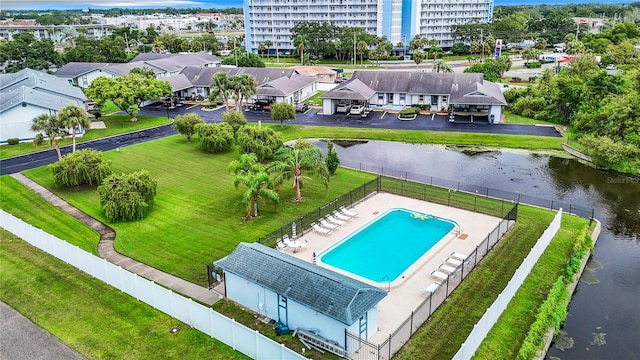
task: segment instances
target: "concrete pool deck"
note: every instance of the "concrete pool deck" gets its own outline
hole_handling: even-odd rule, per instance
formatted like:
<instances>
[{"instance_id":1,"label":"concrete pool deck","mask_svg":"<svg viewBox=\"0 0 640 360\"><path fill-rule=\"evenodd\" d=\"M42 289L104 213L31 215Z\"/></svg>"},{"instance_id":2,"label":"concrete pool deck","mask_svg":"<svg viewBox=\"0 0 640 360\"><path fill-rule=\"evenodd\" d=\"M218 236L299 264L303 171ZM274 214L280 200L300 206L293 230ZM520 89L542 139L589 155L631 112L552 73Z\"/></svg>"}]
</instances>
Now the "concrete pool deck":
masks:
<instances>
[{"instance_id":1,"label":"concrete pool deck","mask_svg":"<svg viewBox=\"0 0 640 360\"><path fill-rule=\"evenodd\" d=\"M319 254L369 222L381 216L388 210L395 208L403 208L433 215L439 217L456 221L460 226L460 235L468 235L463 239L452 231L419 259L396 281L379 287L389 293L378 305L378 332L370 339L374 343L380 343L387 339L411 314L426 298L423 289L436 281L429 275L454 252L469 255L502 220L499 218L428 202L385 193L379 193L349 209L358 213L357 217L327 235L321 235L313 230L297 238L306 243L307 248L297 252L287 251L288 254L309 262L313 262L313 253ZM339 271L353 278L358 278L351 274ZM318 266L330 267L318 262Z\"/></svg>"}]
</instances>

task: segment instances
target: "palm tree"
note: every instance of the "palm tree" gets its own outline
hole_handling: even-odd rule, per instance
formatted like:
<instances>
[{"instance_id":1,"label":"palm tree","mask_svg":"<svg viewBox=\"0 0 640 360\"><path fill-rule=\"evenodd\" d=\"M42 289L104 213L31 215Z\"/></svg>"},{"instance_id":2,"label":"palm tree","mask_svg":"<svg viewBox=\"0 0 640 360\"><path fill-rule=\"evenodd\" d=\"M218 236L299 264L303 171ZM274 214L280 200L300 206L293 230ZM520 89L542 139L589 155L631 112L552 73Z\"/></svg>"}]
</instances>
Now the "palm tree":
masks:
<instances>
[{"instance_id":1,"label":"palm tree","mask_svg":"<svg viewBox=\"0 0 640 360\"><path fill-rule=\"evenodd\" d=\"M256 84L255 80L250 74L246 74L239 75L233 76L229 78L230 86L232 90L234 99L236 103L236 110L240 111L242 102L244 97L249 98L256 93Z\"/></svg>"},{"instance_id":2,"label":"palm tree","mask_svg":"<svg viewBox=\"0 0 640 360\"><path fill-rule=\"evenodd\" d=\"M273 162L268 166L267 172L273 175L272 181L276 189L287 179L293 178L293 188L296 194L294 199L298 202L302 200L301 191L303 184L303 180L309 178L302 175L303 171L310 173L309 174L316 175L323 184L328 188L329 176L326 164L318 147L313 146L298 146L301 142L299 140L294 148L282 147L276 151Z\"/></svg>"},{"instance_id":3,"label":"palm tree","mask_svg":"<svg viewBox=\"0 0 640 360\"><path fill-rule=\"evenodd\" d=\"M361 62L361 68L363 65L363 58L364 52L367 48L367 43L363 41L358 41L356 47L357 51L360 52Z\"/></svg>"},{"instance_id":4,"label":"palm tree","mask_svg":"<svg viewBox=\"0 0 640 360\"><path fill-rule=\"evenodd\" d=\"M481 51L481 45L479 41L472 41L470 45L469 50L472 55L476 53L480 53Z\"/></svg>"},{"instance_id":5,"label":"palm tree","mask_svg":"<svg viewBox=\"0 0 640 360\"><path fill-rule=\"evenodd\" d=\"M242 154L239 160L234 160L229 165L228 170L236 174L233 183L236 190L240 184L244 185L248 188L243 195L243 205L247 206L247 212L245 220L258 216L258 202L261 201L264 203L268 200L275 202L279 201L279 196L276 191L269 188L271 182L269 174L266 173L264 168L261 164L257 162L257 158L255 154Z\"/></svg>"},{"instance_id":6,"label":"palm tree","mask_svg":"<svg viewBox=\"0 0 640 360\"><path fill-rule=\"evenodd\" d=\"M584 53L586 48L582 42L578 40L573 40L569 42L568 41L567 46L565 52L570 55L576 55Z\"/></svg>"},{"instance_id":7,"label":"palm tree","mask_svg":"<svg viewBox=\"0 0 640 360\"><path fill-rule=\"evenodd\" d=\"M336 60L338 60L338 62L341 58L342 43L340 40L336 40L334 43L334 47L336 51Z\"/></svg>"},{"instance_id":8,"label":"palm tree","mask_svg":"<svg viewBox=\"0 0 640 360\"><path fill-rule=\"evenodd\" d=\"M416 71L418 71L419 65L421 63L426 59L426 54L422 51L416 51L412 54L412 58L416 64Z\"/></svg>"},{"instance_id":9,"label":"palm tree","mask_svg":"<svg viewBox=\"0 0 640 360\"><path fill-rule=\"evenodd\" d=\"M535 42L535 46L534 46L536 49L543 50L547 47L547 40L544 38L541 37L537 38Z\"/></svg>"},{"instance_id":10,"label":"palm tree","mask_svg":"<svg viewBox=\"0 0 640 360\"><path fill-rule=\"evenodd\" d=\"M267 56L268 58L270 57L270 53L269 52L270 48L273 44L272 41L268 40L265 40L263 44L264 44L265 47L267 52Z\"/></svg>"},{"instance_id":11,"label":"palm tree","mask_svg":"<svg viewBox=\"0 0 640 360\"><path fill-rule=\"evenodd\" d=\"M304 65L304 54L305 44L307 40L305 36L300 34L296 36L296 38L295 43L297 47L298 52L300 56L301 61L301 65Z\"/></svg>"},{"instance_id":12,"label":"palm tree","mask_svg":"<svg viewBox=\"0 0 640 360\"><path fill-rule=\"evenodd\" d=\"M50 144L54 147L58 156L58 160L61 160L62 157L60 149L57 138L64 138L67 134L65 127L61 123L58 117L59 116L46 114L42 114L32 119L31 129L32 131L44 133L49 139Z\"/></svg>"},{"instance_id":13,"label":"palm tree","mask_svg":"<svg viewBox=\"0 0 640 360\"><path fill-rule=\"evenodd\" d=\"M79 128L87 129L90 125L91 122L86 111L82 108L74 105L68 105L61 110L58 116L60 123L67 128L72 129L72 152L75 152L76 148L76 134Z\"/></svg>"},{"instance_id":14,"label":"palm tree","mask_svg":"<svg viewBox=\"0 0 640 360\"><path fill-rule=\"evenodd\" d=\"M403 57L404 55L404 48L405 46L403 42L401 41L397 43L396 46L397 48L401 48L403 51Z\"/></svg>"},{"instance_id":15,"label":"palm tree","mask_svg":"<svg viewBox=\"0 0 640 360\"><path fill-rule=\"evenodd\" d=\"M257 49L259 54L264 55L264 53L266 49L265 45L262 43L259 44Z\"/></svg>"},{"instance_id":16,"label":"palm tree","mask_svg":"<svg viewBox=\"0 0 640 360\"><path fill-rule=\"evenodd\" d=\"M210 88L211 92L210 94L210 98L215 98L221 96L225 102L225 106L227 113L229 110L228 97L233 94L232 85L230 80L226 73L221 71L214 74L211 81Z\"/></svg>"},{"instance_id":17,"label":"palm tree","mask_svg":"<svg viewBox=\"0 0 640 360\"><path fill-rule=\"evenodd\" d=\"M438 72L445 72L445 73L453 71L451 66L449 64L448 65L444 59L438 59L434 61L433 66L433 71Z\"/></svg>"}]
</instances>

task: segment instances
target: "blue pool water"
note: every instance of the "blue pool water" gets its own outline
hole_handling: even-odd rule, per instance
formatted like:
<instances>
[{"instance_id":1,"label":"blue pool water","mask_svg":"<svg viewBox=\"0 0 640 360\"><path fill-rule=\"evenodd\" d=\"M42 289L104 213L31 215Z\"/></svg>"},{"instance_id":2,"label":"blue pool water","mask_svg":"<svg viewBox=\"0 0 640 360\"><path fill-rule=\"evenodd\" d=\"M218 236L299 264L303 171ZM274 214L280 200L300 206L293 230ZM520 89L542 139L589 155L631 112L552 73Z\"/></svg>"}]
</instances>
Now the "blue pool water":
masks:
<instances>
[{"instance_id":1,"label":"blue pool water","mask_svg":"<svg viewBox=\"0 0 640 360\"><path fill-rule=\"evenodd\" d=\"M392 282L455 227L454 222L449 220L434 218L428 215L403 209L391 209L378 219L355 232L333 247L319 255L319 259L324 263L373 281L383 283Z\"/></svg>"}]
</instances>

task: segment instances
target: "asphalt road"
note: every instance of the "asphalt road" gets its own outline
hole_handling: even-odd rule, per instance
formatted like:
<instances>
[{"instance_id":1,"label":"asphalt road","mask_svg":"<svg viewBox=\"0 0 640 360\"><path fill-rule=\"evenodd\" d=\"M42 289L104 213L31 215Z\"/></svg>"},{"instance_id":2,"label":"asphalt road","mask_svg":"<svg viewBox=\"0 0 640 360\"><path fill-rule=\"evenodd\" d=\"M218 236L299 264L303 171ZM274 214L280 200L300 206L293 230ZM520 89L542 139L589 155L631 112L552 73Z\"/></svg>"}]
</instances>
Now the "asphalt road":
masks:
<instances>
[{"instance_id":1,"label":"asphalt road","mask_svg":"<svg viewBox=\"0 0 640 360\"><path fill-rule=\"evenodd\" d=\"M446 116L436 116L432 121L431 116L420 115L413 121L398 121L396 115L380 112L372 112L365 118L360 116L343 114L329 115L319 115L317 109L311 109L305 113L298 113L296 119L286 123L291 124L361 128L402 129L481 133L492 134L514 134L558 137L562 136L552 126L544 126L509 124L500 124L492 125L484 121L469 122L470 119L456 118L456 122L449 122ZM178 133L169 125L165 125L156 128L115 136L78 144L77 149L91 148L101 151L110 150L172 135ZM58 160L54 149L44 151L6 159L0 160L0 175L10 174L52 163ZM180 107L170 111L170 117L189 112L196 112L208 123L221 122L221 114L225 111L224 106L219 109L212 111L204 111L197 107L190 108ZM273 123L268 112L254 111L243 111L249 122ZM149 106L141 109L140 115L150 115L161 116L166 114L166 108L154 106ZM71 146L62 147L63 155L71 151Z\"/></svg>"}]
</instances>

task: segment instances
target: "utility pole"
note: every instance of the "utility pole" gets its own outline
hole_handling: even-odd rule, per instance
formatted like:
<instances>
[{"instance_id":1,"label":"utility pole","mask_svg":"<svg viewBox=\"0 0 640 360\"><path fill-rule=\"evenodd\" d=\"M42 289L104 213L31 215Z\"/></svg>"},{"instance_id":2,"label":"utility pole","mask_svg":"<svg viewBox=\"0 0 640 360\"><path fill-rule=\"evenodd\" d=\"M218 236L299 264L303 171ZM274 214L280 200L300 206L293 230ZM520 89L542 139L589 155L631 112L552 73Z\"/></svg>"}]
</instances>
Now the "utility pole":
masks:
<instances>
[{"instance_id":1,"label":"utility pole","mask_svg":"<svg viewBox=\"0 0 640 360\"><path fill-rule=\"evenodd\" d=\"M579 28L580 24L579 22L575 25L577 25L576 30L576 40L578 40L579 34Z\"/></svg>"}]
</instances>

